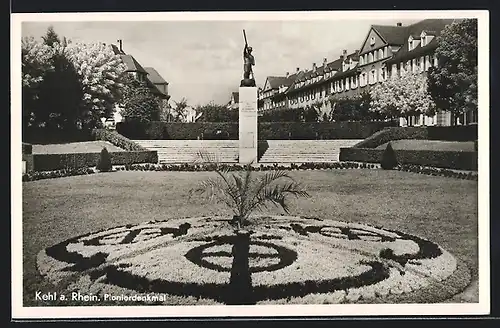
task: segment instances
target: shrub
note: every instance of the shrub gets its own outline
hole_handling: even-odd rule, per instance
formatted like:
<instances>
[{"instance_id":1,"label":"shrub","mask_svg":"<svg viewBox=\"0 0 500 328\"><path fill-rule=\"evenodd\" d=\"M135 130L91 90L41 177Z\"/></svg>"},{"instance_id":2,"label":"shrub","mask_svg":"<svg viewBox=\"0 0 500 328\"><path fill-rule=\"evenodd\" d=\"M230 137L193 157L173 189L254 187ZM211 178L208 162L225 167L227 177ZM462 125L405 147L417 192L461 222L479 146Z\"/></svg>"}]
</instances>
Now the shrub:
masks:
<instances>
[{"instance_id":1,"label":"shrub","mask_svg":"<svg viewBox=\"0 0 500 328\"><path fill-rule=\"evenodd\" d=\"M383 151L382 159L380 163L381 164L381 168L387 170L391 170L395 168L398 164L395 152L392 147L391 143L389 142L384 152Z\"/></svg>"},{"instance_id":2,"label":"shrub","mask_svg":"<svg viewBox=\"0 0 500 328\"><path fill-rule=\"evenodd\" d=\"M393 140L409 139L424 140L460 141L472 141L477 140L477 125L469 125L465 126L454 126L404 127L389 127L377 132L352 147L359 148L375 148L378 146Z\"/></svg>"},{"instance_id":3,"label":"shrub","mask_svg":"<svg viewBox=\"0 0 500 328\"><path fill-rule=\"evenodd\" d=\"M100 155L98 162L96 166L97 170L101 171L102 172L107 172L111 171L112 167L112 164L110 155L107 149L104 147L101 152Z\"/></svg>"},{"instance_id":4,"label":"shrub","mask_svg":"<svg viewBox=\"0 0 500 328\"><path fill-rule=\"evenodd\" d=\"M389 127L375 133L364 140L354 145L353 147L358 148L375 148L378 146L393 140L408 139L428 139L428 133L426 127Z\"/></svg>"},{"instance_id":5,"label":"shrub","mask_svg":"<svg viewBox=\"0 0 500 328\"><path fill-rule=\"evenodd\" d=\"M477 171L478 152L450 151L415 150L397 150L397 159L399 164L409 164L445 168L452 169ZM380 163L382 159L385 150L366 148L341 148L339 158L340 161L349 161L375 163Z\"/></svg>"},{"instance_id":6,"label":"shrub","mask_svg":"<svg viewBox=\"0 0 500 328\"><path fill-rule=\"evenodd\" d=\"M36 171L48 171L68 168L83 168L95 166L99 159L101 153L68 153L66 154L37 154L33 155L33 166ZM113 165L130 165L136 163L158 163L158 156L156 151L124 151L122 152L114 152L110 153L111 161Z\"/></svg>"},{"instance_id":7,"label":"shrub","mask_svg":"<svg viewBox=\"0 0 500 328\"><path fill-rule=\"evenodd\" d=\"M287 139L302 140L329 139L360 139L365 138L382 129L388 126L393 126L394 122L318 122L305 123L297 122L259 122L258 127L258 134L259 140L278 140ZM238 140L238 122L205 122L183 123L151 122L146 123L130 122L122 122L117 124L116 131L126 137L132 139L195 140L199 138L222 140L220 139Z\"/></svg>"},{"instance_id":8,"label":"shrub","mask_svg":"<svg viewBox=\"0 0 500 328\"><path fill-rule=\"evenodd\" d=\"M453 126L431 126L427 127L428 135L428 140L458 141L473 141L478 139L478 126L474 124L473 125Z\"/></svg>"},{"instance_id":9,"label":"shrub","mask_svg":"<svg viewBox=\"0 0 500 328\"><path fill-rule=\"evenodd\" d=\"M119 133L115 131L104 129L93 129L93 138L96 140L100 140L107 141L120 148L130 151L146 151L147 149L135 143Z\"/></svg>"}]
</instances>

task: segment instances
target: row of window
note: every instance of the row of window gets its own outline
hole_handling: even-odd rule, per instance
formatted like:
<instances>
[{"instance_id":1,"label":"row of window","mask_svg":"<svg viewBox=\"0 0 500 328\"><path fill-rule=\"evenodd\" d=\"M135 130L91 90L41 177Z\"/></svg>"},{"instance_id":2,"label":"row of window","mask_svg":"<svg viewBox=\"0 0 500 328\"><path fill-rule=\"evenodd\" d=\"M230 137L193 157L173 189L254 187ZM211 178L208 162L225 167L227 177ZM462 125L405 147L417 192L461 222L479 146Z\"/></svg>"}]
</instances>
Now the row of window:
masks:
<instances>
[{"instance_id":1,"label":"row of window","mask_svg":"<svg viewBox=\"0 0 500 328\"><path fill-rule=\"evenodd\" d=\"M364 54L364 55L360 56L359 63L360 61L360 65L363 65L386 58L389 56L389 47L387 46L382 48Z\"/></svg>"},{"instance_id":2,"label":"row of window","mask_svg":"<svg viewBox=\"0 0 500 328\"><path fill-rule=\"evenodd\" d=\"M290 105L293 105L318 98L322 98L329 93L336 93L351 90L384 81L395 74L398 76L404 75L408 72L417 73L426 71L433 66L437 66L438 63L437 56L426 56L412 59L401 63L395 64L390 68L381 68L377 69L373 66L369 72L364 72L359 75L353 76L340 80L332 82L320 89L313 90L303 93L301 93L296 97L289 99ZM285 102L280 102L279 105L270 103L267 108L282 106Z\"/></svg>"}]
</instances>

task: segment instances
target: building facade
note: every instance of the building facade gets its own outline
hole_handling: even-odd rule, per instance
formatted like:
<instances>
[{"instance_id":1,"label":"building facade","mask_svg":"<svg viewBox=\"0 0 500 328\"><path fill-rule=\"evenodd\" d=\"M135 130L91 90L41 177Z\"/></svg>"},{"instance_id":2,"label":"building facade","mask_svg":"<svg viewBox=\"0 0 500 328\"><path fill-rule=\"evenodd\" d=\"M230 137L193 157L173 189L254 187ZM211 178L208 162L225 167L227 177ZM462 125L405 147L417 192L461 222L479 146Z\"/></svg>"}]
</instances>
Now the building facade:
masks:
<instances>
[{"instance_id":1,"label":"building facade","mask_svg":"<svg viewBox=\"0 0 500 328\"><path fill-rule=\"evenodd\" d=\"M113 51L116 55L120 55L122 61L126 67L125 73L131 75L140 82L144 82L151 91L153 95L155 95L163 108L168 108L170 96L168 92L168 87L169 83L152 67L148 67L144 68L133 56L124 52L122 46L121 40L118 40L119 46L112 44L111 46ZM107 119L105 125L112 128L116 123L121 122L124 118L120 115L121 107L116 104L113 116Z\"/></svg>"},{"instance_id":2,"label":"building facade","mask_svg":"<svg viewBox=\"0 0 500 328\"><path fill-rule=\"evenodd\" d=\"M448 25L453 23L454 19L427 19L408 26L398 23L394 26L372 25L358 50L348 54L347 50L343 50L339 58L331 62L324 58L322 65L317 66L314 62L310 70L301 70L297 68L295 75L280 77L268 77L265 86L258 97L264 101L258 110L266 110L278 108L306 108L313 105L321 114L332 112L335 99L358 96L365 92L369 92L372 87L391 77L401 76L410 72L425 74L429 68L438 64L437 59L434 52L437 46L436 36ZM477 112L472 112L460 117L454 117L448 112L441 111L431 117L423 115L401 118L400 125L404 126L469 124L477 122ZM286 81L286 83L278 83L274 81Z\"/></svg>"}]
</instances>

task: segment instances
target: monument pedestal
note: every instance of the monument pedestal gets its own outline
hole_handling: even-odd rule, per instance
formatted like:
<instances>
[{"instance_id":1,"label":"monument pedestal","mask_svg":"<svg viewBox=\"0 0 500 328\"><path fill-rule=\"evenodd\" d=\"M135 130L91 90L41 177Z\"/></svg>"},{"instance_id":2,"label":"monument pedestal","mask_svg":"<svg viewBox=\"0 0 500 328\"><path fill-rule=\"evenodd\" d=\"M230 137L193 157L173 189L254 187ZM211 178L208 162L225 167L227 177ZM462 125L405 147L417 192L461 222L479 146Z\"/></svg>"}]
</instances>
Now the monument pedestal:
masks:
<instances>
[{"instance_id":1,"label":"monument pedestal","mask_svg":"<svg viewBox=\"0 0 500 328\"><path fill-rule=\"evenodd\" d=\"M258 142L257 127L257 87L240 87L239 90L239 163L243 164L247 164L251 162L257 163L257 146Z\"/></svg>"}]
</instances>

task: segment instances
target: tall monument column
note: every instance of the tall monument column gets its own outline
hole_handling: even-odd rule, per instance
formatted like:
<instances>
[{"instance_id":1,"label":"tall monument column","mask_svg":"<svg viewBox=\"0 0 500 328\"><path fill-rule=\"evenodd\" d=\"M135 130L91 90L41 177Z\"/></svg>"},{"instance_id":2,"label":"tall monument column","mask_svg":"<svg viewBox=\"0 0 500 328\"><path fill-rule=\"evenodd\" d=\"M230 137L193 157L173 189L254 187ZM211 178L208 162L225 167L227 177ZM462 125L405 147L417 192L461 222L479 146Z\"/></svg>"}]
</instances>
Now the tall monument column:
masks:
<instances>
[{"instance_id":1,"label":"tall monument column","mask_svg":"<svg viewBox=\"0 0 500 328\"><path fill-rule=\"evenodd\" d=\"M258 142L257 129L257 89L253 72L253 67L255 64L255 59L252 53L253 49L248 45L245 30L243 30L245 44L243 52L244 66L243 80L241 80L239 91L239 163L243 164L247 164L251 162L257 163L257 146Z\"/></svg>"},{"instance_id":2,"label":"tall monument column","mask_svg":"<svg viewBox=\"0 0 500 328\"><path fill-rule=\"evenodd\" d=\"M247 164L253 161L255 164L257 161L257 146L258 142L257 127L257 87L240 87L239 90L239 163L243 164Z\"/></svg>"}]
</instances>

